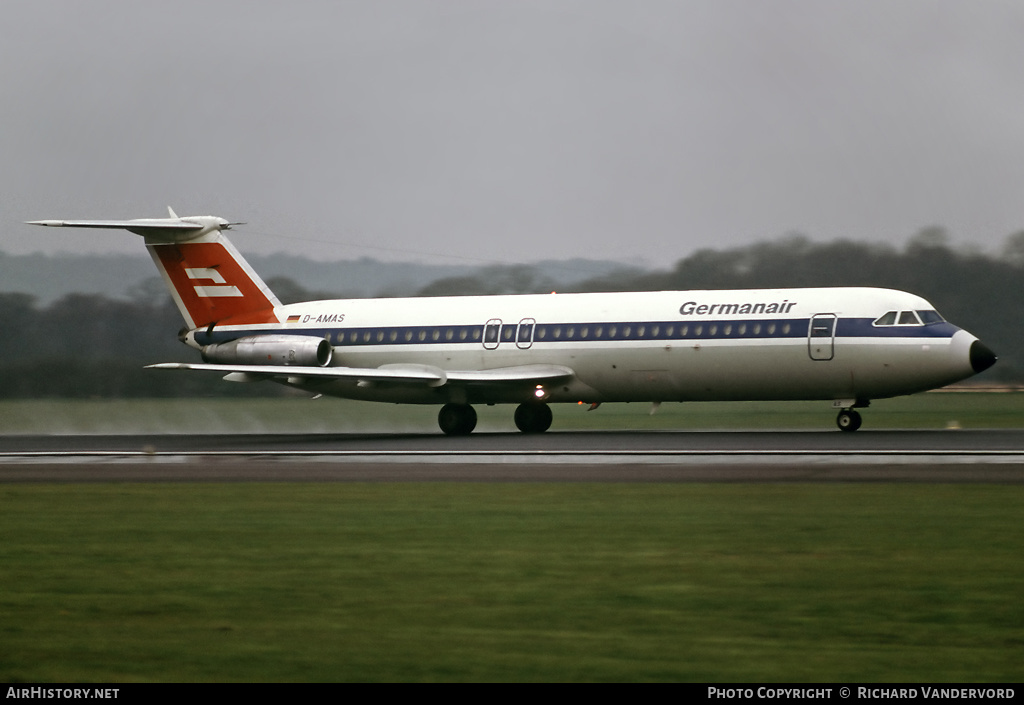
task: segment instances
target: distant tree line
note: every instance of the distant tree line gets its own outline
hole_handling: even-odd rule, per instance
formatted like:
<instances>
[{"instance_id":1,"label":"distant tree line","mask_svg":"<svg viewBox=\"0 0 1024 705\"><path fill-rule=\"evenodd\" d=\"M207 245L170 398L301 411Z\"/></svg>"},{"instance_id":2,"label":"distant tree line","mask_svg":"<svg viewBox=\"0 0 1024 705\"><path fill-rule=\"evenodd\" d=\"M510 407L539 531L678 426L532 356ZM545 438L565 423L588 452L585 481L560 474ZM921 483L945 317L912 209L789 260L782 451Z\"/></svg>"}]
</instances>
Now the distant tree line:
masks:
<instances>
[{"instance_id":1,"label":"distant tree line","mask_svg":"<svg viewBox=\"0 0 1024 705\"><path fill-rule=\"evenodd\" d=\"M144 365L160 361L198 360L198 354L188 351L175 337L183 321L166 294L160 301L145 300L125 301L94 295L69 294L44 308L37 307L31 295L6 293L0 296L0 358L3 362L3 381L0 385L0 398L91 397L147 397L273 394L276 384L260 391L256 385L216 384L216 377L143 369Z\"/></svg>"},{"instance_id":2,"label":"distant tree line","mask_svg":"<svg viewBox=\"0 0 1024 705\"><path fill-rule=\"evenodd\" d=\"M440 279L419 290L418 295L446 295L663 290L843 286L875 286L899 289L925 296L949 320L975 333L1000 355L1000 363L984 375L991 381L1024 382L1024 312L1024 231L1010 236L999 256L954 250L941 227L920 231L904 248L840 241L819 244L799 235L730 250L702 250L678 261L671 270L639 272L633 269L585 280L565 289L525 265L483 268L475 275ZM198 354L179 343L176 334L183 321L157 279L140 287L130 301L74 293L41 308L29 294L0 292L0 359L4 364L0 398L75 397L134 397L268 395L289 393L274 384L228 384L211 374L148 370L142 368L152 362L198 360ZM308 292L290 279L277 278L267 282L284 303L334 296L331 292Z\"/></svg>"}]
</instances>

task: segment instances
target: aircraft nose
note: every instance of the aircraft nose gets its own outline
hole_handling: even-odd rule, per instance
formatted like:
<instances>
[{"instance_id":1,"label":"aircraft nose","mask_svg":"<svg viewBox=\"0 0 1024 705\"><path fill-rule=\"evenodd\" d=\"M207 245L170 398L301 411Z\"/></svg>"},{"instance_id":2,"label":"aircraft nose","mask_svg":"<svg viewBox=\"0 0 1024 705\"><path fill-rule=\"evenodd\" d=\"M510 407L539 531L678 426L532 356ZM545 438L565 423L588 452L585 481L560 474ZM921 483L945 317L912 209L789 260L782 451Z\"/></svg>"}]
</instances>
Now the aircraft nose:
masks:
<instances>
[{"instance_id":1,"label":"aircraft nose","mask_svg":"<svg viewBox=\"0 0 1024 705\"><path fill-rule=\"evenodd\" d=\"M992 350L978 340L975 340L971 345L969 352L970 363L975 373L979 373L993 366L998 358Z\"/></svg>"}]
</instances>

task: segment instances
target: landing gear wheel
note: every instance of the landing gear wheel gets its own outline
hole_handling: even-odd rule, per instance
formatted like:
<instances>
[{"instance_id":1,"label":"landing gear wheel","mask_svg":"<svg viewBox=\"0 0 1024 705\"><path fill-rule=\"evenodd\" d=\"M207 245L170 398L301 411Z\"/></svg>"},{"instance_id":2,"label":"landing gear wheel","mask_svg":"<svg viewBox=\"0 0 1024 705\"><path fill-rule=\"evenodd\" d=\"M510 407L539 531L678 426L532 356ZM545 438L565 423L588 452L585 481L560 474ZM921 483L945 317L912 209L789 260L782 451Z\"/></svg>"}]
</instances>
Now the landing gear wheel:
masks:
<instances>
[{"instance_id":1,"label":"landing gear wheel","mask_svg":"<svg viewBox=\"0 0 1024 705\"><path fill-rule=\"evenodd\" d=\"M855 410L850 409L840 411L837 417L836 423L840 430L847 432L853 432L860 428L862 421L861 415Z\"/></svg>"},{"instance_id":2,"label":"landing gear wheel","mask_svg":"<svg viewBox=\"0 0 1024 705\"><path fill-rule=\"evenodd\" d=\"M519 430L525 433L542 433L550 428L553 416L548 404L525 403L518 406L514 414L515 424Z\"/></svg>"},{"instance_id":3,"label":"landing gear wheel","mask_svg":"<svg viewBox=\"0 0 1024 705\"><path fill-rule=\"evenodd\" d=\"M442 431L447 435L469 435L474 429L477 422L477 415L473 407L467 404L446 404L440 410L438 416L438 423Z\"/></svg>"}]
</instances>

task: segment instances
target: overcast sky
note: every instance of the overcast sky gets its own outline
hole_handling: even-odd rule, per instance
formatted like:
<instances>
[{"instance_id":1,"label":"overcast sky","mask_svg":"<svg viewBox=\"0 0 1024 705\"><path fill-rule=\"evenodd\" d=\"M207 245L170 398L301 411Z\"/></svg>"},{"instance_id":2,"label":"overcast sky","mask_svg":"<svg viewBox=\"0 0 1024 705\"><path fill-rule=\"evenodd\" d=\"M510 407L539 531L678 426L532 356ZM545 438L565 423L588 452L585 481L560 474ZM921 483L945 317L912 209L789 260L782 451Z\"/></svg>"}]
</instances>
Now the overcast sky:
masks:
<instances>
[{"instance_id":1,"label":"overcast sky","mask_svg":"<svg viewBox=\"0 0 1024 705\"><path fill-rule=\"evenodd\" d=\"M767 1L429 0L290 2L4 0L0 32L0 250L17 254L36 251L141 252L140 238L121 232L46 230L18 224L29 219L158 217L171 205L181 214L210 214L248 222L233 238L243 252L289 251L318 259L369 257L438 262L521 262L578 256L643 261L663 267L699 248L735 246L799 231L818 241L845 238L901 243L925 225L945 225L957 242L995 252L1007 234L1024 228L1024 4L1016 0L779 0Z\"/></svg>"}]
</instances>

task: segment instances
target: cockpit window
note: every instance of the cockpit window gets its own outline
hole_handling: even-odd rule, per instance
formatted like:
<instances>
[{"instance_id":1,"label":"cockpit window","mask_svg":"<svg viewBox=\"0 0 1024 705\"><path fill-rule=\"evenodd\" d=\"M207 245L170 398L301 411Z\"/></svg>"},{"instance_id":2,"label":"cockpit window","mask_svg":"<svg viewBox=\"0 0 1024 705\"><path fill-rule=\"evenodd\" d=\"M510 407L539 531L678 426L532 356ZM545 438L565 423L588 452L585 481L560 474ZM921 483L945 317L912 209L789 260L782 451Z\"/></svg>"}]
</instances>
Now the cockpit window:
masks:
<instances>
[{"instance_id":1,"label":"cockpit window","mask_svg":"<svg viewBox=\"0 0 1024 705\"><path fill-rule=\"evenodd\" d=\"M895 311L889 311L876 320L874 323L875 326L890 326L895 324L896 320L897 312Z\"/></svg>"},{"instance_id":2,"label":"cockpit window","mask_svg":"<svg viewBox=\"0 0 1024 705\"><path fill-rule=\"evenodd\" d=\"M942 322L944 321L943 317L934 310L920 310L918 311L889 311L874 321L873 325L877 327L882 326L919 326Z\"/></svg>"}]
</instances>

